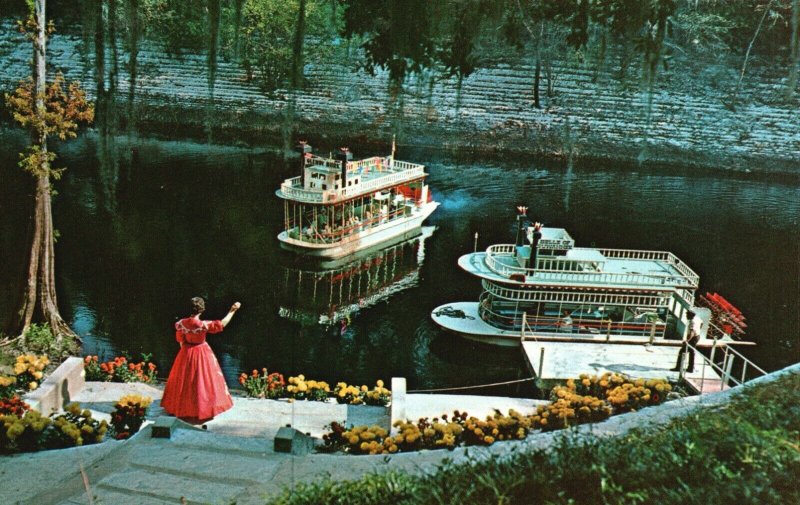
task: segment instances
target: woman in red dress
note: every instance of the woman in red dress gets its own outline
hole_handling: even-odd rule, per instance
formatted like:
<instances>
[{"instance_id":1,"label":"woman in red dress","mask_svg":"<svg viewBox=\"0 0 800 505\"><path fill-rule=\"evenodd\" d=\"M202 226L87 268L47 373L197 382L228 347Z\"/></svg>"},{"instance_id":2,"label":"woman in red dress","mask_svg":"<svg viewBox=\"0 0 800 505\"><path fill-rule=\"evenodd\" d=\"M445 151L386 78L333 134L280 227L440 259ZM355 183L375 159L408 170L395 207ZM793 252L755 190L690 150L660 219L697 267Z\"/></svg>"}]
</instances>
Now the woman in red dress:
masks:
<instances>
[{"instance_id":1,"label":"woman in red dress","mask_svg":"<svg viewBox=\"0 0 800 505\"><path fill-rule=\"evenodd\" d=\"M223 375L217 360L206 340L206 334L222 332L240 306L239 302L234 303L225 317L221 320L204 321L199 318L206 308L203 298L195 297L192 301L192 315L175 323L176 339L181 346L171 369L161 402L161 405L168 414L193 422L200 422L211 419L215 416L231 408L233 404Z\"/></svg>"}]
</instances>

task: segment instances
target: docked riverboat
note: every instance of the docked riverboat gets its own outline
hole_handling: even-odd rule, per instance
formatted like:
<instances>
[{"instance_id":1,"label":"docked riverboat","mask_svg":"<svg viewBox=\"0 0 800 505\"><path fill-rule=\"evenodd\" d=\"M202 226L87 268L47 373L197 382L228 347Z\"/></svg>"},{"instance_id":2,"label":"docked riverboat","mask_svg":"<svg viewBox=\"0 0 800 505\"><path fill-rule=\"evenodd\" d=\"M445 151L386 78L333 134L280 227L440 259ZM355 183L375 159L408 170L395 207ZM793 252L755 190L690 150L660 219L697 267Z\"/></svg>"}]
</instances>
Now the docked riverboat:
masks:
<instances>
[{"instance_id":1,"label":"docked riverboat","mask_svg":"<svg viewBox=\"0 0 800 505\"><path fill-rule=\"evenodd\" d=\"M301 155L299 176L285 180L276 194L284 200L284 229L278 236L282 247L323 259L340 258L386 242L411 238L419 234L422 223L439 205L432 199L423 165L396 160L393 153L385 157L378 156L352 162L352 153L346 148L339 149L333 157L325 158L312 154L310 145L302 143L297 148Z\"/></svg>"},{"instance_id":2,"label":"docked riverboat","mask_svg":"<svg viewBox=\"0 0 800 505\"><path fill-rule=\"evenodd\" d=\"M719 327L742 330L743 320L736 323L734 311L711 310L706 303L694 303L699 277L690 267L671 252L577 247L566 229L545 227L537 223L532 225L526 220L526 207L519 207L516 243L492 245L484 251L464 255L457 261L461 268L481 279L483 291L477 302L462 302L443 305L433 311L432 318L440 327L472 340L498 345L517 346L523 341L533 339L541 342L647 344L677 346L687 331L687 313L693 310L703 321L701 341L731 338L719 331ZM727 316L726 324L721 326L718 318Z\"/></svg>"}]
</instances>

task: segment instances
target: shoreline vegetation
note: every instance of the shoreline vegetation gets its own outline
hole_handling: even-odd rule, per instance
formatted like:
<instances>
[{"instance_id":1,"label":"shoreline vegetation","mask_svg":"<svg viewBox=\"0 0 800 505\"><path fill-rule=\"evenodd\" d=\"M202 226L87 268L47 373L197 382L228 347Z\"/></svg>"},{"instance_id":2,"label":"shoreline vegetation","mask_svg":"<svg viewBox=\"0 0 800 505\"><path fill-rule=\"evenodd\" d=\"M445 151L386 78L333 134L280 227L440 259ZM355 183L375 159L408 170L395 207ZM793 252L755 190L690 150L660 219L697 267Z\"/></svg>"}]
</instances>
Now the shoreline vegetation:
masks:
<instances>
[{"instance_id":1,"label":"shoreline vegetation","mask_svg":"<svg viewBox=\"0 0 800 505\"><path fill-rule=\"evenodd\" d=\"M649 428L643 425L621 436L604 437L574 430L558 435L551 447L511 452L505 457L472 456L467 463L446 462L430 473L419 475L397 472L373 473L354 480L329 480L296 486L267 502L271 505L327 504L344 503L362 505L390 503L402 504L483 503L531 503L531 498L542 504L570 503L575 505L650 503L663 505L693 503L700 497L706 504L747 503L764 505L800 502L800 489L797 485L800 468L800 374L792 370L770 382L745 386L727 403L711 407L702 407L663 426ZM648 416L644 410L635 416Z\"/></svg>"},{"instance_id":2,"label":"shoreline vegetation","mask_svg":"<svg viewBox=\"0 0 800 505\"><path fill-rule=\"evenodd\" d=\"M74 4L52 5L52 16L61 28L51 38L49 66L82 83L97 102L97 127L101 135L120 133L186 138L251 147L278 144L289 148L298 137L320 144L389 144L396 134L399 145L487 153L528 154L559 160L600 160L773 173L796 173L800 156L800 129L796 123L798 48L797 2L625 2L618 0L585 3L561 2L419 2L416 16L405 15L409 7L398 0L385 5L355 0L336 2L305 0L284 4L271 0L213 1L206 10L168 0L145 0L124 5L80 0ZM10 89L29 72L28 54L15 30L13 8L0 21L0 57L10 63L0 79L0 89Z\"/></svg>"}]
</instances>

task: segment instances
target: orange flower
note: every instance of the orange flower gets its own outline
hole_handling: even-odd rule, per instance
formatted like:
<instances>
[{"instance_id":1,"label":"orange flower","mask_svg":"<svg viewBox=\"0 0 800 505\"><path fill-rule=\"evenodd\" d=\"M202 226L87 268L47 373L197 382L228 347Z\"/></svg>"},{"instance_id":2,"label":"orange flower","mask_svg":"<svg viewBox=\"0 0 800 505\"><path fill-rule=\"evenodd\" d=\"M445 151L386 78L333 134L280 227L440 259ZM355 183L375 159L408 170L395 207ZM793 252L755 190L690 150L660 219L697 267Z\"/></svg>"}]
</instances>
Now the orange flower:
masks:
<instances>
[{"instance_id":1,"label":"orange flower","mask_svg":"<svg viewBox=\"0 0 800 505\"><path fill-rule=\"evenodd\" d=\"M156 365L154 363L150 363L149 362L148 367L150 371L155 371L156 369Z\"/></svg>"}]
</instances>

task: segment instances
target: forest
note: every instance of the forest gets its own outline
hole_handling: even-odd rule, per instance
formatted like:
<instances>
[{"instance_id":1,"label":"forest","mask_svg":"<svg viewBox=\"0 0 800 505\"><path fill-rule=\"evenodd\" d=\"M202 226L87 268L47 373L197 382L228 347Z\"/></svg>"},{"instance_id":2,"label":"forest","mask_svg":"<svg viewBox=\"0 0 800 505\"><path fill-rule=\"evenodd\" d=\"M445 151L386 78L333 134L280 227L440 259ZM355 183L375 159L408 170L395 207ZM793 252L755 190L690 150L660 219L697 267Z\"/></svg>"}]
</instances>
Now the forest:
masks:
<instances>
[{"instance_id":1,"label":"forest","mask_svg":"<svg viewBox=\"0 0 800 505\"><path fill-rule=\"evenodd\" d=\"M308 62L328 59L353 61L352 71L387 71L389 88L400 88L412 78L423 78L428 84L449 80L459 86L462 80L484 67L510 57L523 56L532 63L531 89L533 105L541 108L553 94L555 80L553 60L565 60L592 73L595 81L607 70L617 81L639 83L644 91L651 91L664 72L680 72L683 66L729 63L738 75L729 83L724 105L735 111L741 90L748 87L748 67L759 62L783 68L784 100L793 101L797 85L799 0L446 0L438 2L419 0L97 0L52 1L47 5L58 31L80 34L83 55L93 62L98 95L134 95L139 74L146 63L139 60L142 44L154 44L167 55L202 54L206 56L208 87L214 89L218 65L224 61L241 67L247 80L266 93L304 86L304 68ZM27 8L24 1L1 0L0 11L5 18L22 18ZM130 76L122 90L119 77L123 72Z\"/></svg>"}]
</instances>

